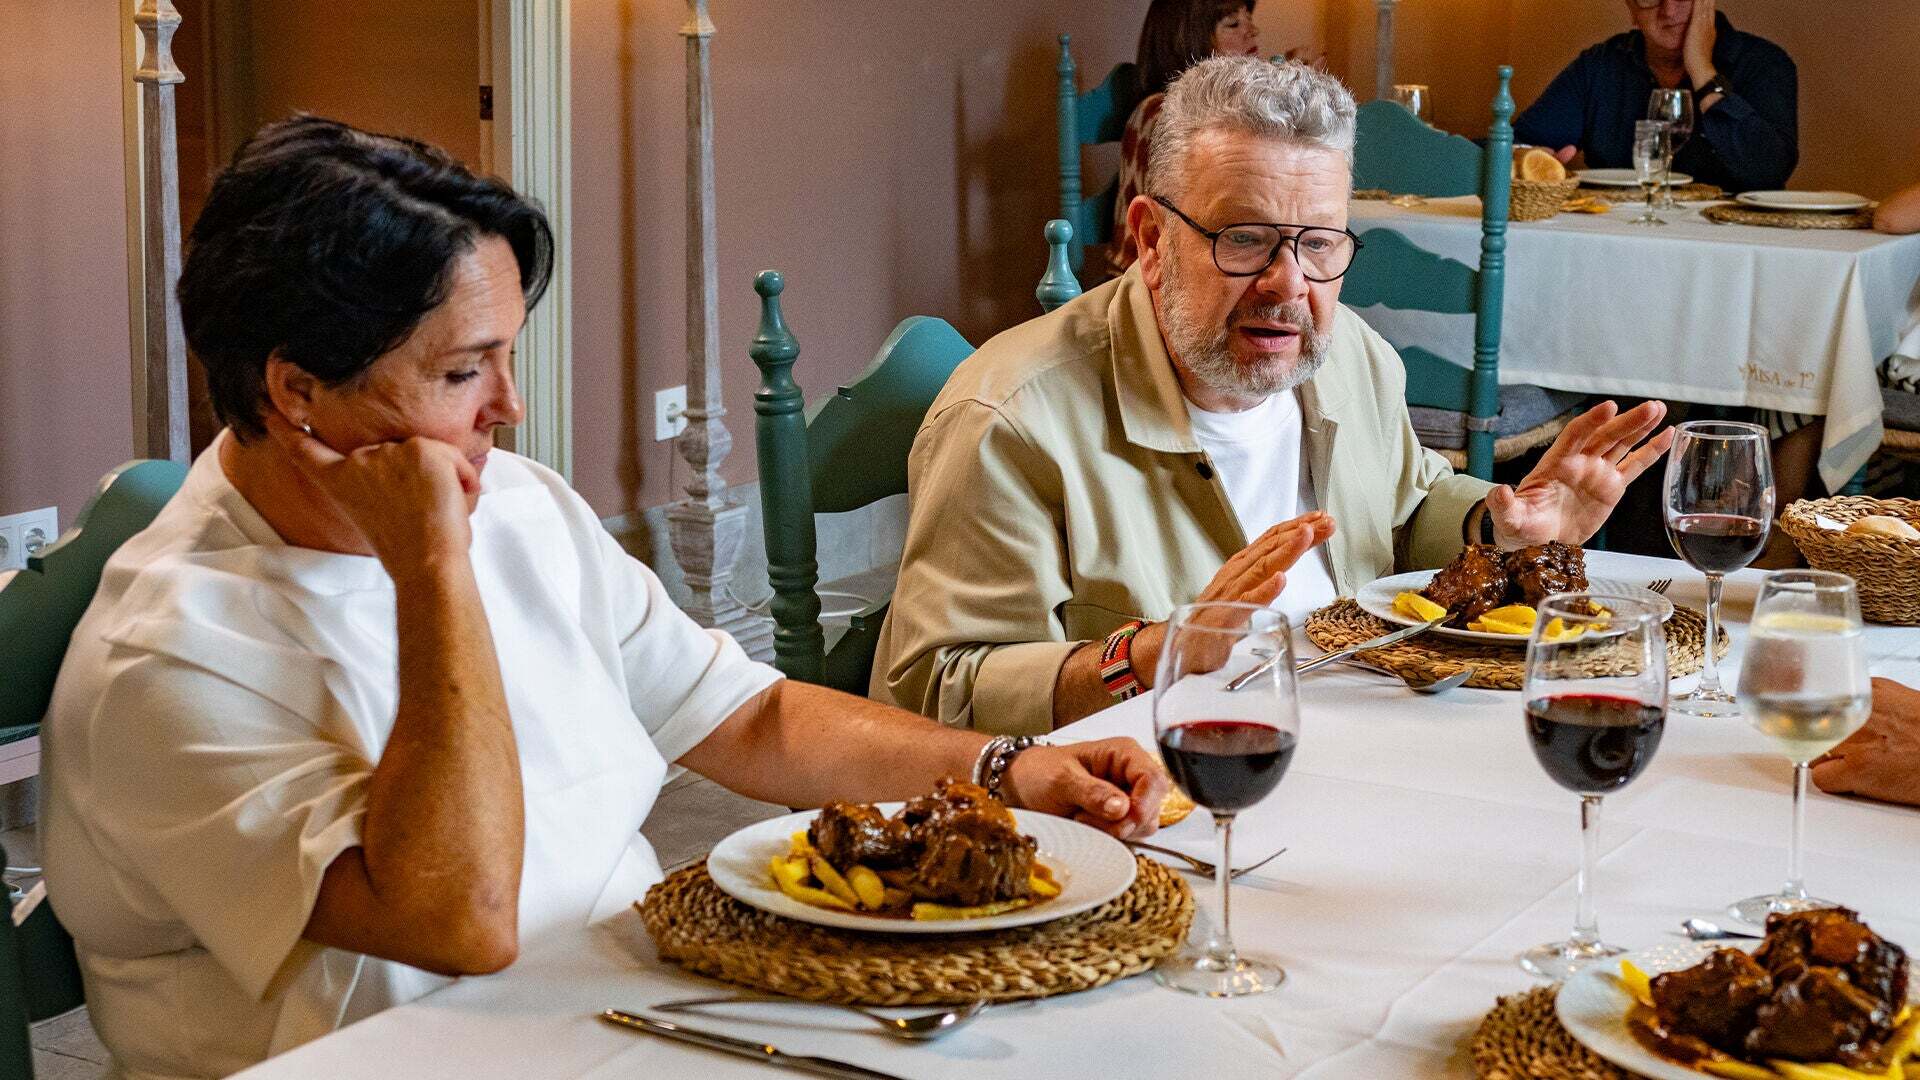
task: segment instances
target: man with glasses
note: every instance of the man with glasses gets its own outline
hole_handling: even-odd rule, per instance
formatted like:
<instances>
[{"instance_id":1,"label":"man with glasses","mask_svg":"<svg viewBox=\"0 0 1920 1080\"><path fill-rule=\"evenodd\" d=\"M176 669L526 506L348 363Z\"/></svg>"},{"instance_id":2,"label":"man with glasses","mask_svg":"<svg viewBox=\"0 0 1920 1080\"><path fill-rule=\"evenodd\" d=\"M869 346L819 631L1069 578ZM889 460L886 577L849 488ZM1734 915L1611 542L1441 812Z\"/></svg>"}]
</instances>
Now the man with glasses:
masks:
<instances>
[{"instance_id":1,"label":"man with glasses","mask_svg":"<svg viewBox=\"0 0 1920 1080\"><path fill-rule=\"evenodd\" d=\"M909 462L911 518L900 577L875 661L873 695L952 723L1010 734L1039 734L1151 687L1166 617L1196 599L1275 603L1295 619L1391 569L1441 566L1470 538L1512 544L1586 540L1603 522L1626 484L1666 450L1670 433L1642 443L1665 413L1656 403L1619 415L1610 403L1576 419L1517 489L1459 476L1415 440L1404 401L1404 369L1390 346L1338 302L1341 278L1363 249L1346 225L1356 106L1336 78L1301 66L1222 56L1191 67L1168 91L1146 188L1127 214L1141 257L1124 275L1047 315L999 335L959 367L924 419Z\"/></svg>"},{"instance_id":2,"label":"man with glasses","mask_svg":"<svg viewBox=\"0 0 1920 1080\"><path fill-rule=\"evenodd\" d=\"M1656 88L1687 90L1692 94L1695 114L1691 136L1677 148L1672 168L1733 192L1783 188L1797 164L1797 70L1782 48L1756 35L1736 30L1711 0L1624 0L1635 29L1615 36L1582 52L1514 122L1516 141L1558 149L1563 161L1581 149L1588 167L1631 168L1635 121L1649 118L1650 97Z\"/></svg>"}]
</instances>

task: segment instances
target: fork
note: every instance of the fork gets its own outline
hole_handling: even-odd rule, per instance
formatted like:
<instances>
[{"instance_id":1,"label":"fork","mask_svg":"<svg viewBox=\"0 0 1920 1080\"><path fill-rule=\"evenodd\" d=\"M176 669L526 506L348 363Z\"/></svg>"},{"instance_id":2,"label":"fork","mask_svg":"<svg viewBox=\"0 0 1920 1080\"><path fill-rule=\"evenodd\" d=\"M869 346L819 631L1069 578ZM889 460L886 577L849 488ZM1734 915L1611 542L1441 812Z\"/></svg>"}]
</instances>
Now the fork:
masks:
<instances>
[{"instance_id":1,"label":"fork","mask_svg":"<svg viewBox=\"0 0 1920 1080\"><path fill-rule=\"evenodd\" d=\"M1193 872L1208 877L1215 877L1218 868L1216 864L1173 849L1138 841L1125 841L1128 847L1159 854L1179 860L1187 865ZM1264 865L1286 852L1288 848L1282 847L1266 857L1251 865L1232 871L1229 878L1237 879Z\"/></svg>"},{"instance_id":2,"label":"fork","mask_svg":"<svg viewBox=\"0 0 1920 1080\"><path fill-rule=\"evenodd\" d=\"M1673 585L1673 579L1669 578L1667 579L1659 579L1648 584L1645 588L1654 593L1664 595L1669 588Z\"/></svg>"}]
</instances>

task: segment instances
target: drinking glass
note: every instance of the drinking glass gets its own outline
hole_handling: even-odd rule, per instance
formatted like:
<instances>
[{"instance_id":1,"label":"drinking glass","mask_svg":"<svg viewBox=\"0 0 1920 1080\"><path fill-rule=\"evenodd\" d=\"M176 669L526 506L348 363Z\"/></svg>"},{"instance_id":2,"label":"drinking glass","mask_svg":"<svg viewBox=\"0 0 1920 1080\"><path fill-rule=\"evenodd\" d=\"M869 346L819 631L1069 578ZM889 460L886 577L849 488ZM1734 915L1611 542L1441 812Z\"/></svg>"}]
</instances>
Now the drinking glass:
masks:
<instances>
[{"instance_id":1,"label":"drinking glass","mask_svg":"<svg viewBox=\"0 0 1920 1080\"><path fill-rule=\"evenodd\" d=\"M1602 797L1627 785L1646 768L1661 741L1667 705L1667 655L1659 608L1643 600L1585 592L1553 595L1543 602L1528 647L1523 693L1527 730L1534 756L1553 781L1580 796L1582 849L1574 929L1567 940L1536 946L1518 957L1521 968L1545 979L1564 980L1583 966L1624 952L1600 939L1594 907L1592 885L1598 850L1598 828Z\"/></svg>"},{"instance_id":2,"label":"drinking glass","mask_svg":"<svg viewBox=\"0 0 1920 1080\"><path fill-rule=\"evenodd\" d=\"M1391 100L1401 105L1418 118L1430 124L1432 115L1432 95L1429 87L1422 84L1397 84L1392 86Z\"/></svg>"},{"instance_id":3,"label":"drinking glass","mask_svg":"<svg viewBox=\"0 0 1920 1080\"><path fill-rule=\"evenodd\" d=\"M1666 465L1663 516L1668 538L1681 559L1707 576L1708 594L1704 657L1697 689L1672 700L1672 711L1695 716L1739 716L1736 699L1722 687L1717 669L1716 651L1721 627L1720 612L1723 575L1747 566L1765 546L1775 505L1767 429L1751 424L1721 421L1698 421L1680 424Z\"/></svg>"},{"instance_id":4,"label":"drinking glass","mask_svg":"<svg viewBox=\"0 0 1920 1080\"><path fill-rule=\"evenodd\" d=\"M1657 88L1651 92L1647 118L1668 123L1667 169L1670 175L1672 161L1689 138L1694 126L1694 104L1691 92L1684 89ZM1677 205L1672 196L1670 183L1664 184L1658 205L1660 209L1675 209Z\"/></svg>"},{"instance_id":5,"label":"drinking glass","mask_svg":"<svg viewBox=\"0 0 1920 1080\"><path fill-rule=\"evenodd\" d=\"M1786 884L1777 893L1752 897L1729 905L1730 914L1749 923L1763 924L1769 913L1789 913L1837 906L1808 895L1802 880L1801 855L1805 800L1811 761L1844 740L1863 724L1871 710L1871 693L1860 610L1854 581L1846 575L1827 571L1797 570L1771 573L1764 582L1753 615L1739 683L1739 699L1752 725L1790 759L1794 767L1792 819Z\"/></svg>"},{"instance_id":6,"label":"drinking glass","mask_svg":"<svg viewBox=\"0 0 1920 1080\"><path fill-rule=\"evenodd\" d=\"M1152 696L1157 745L1175 783L1197 804L1212 813L1218 840L1217 867L1218 919L1204 947L1187 949L1155 970L1158 982L1176 989L1218 998L1266 992L1280 985L1286 974L1276 963L1239 956L1230 937L1231 828L1236 814L1270 795L1287 770L1298 741L1299 716L1290 628L1286 616L1260 605L1220 602L1182 606L1169 622ZM1234 692L1226 684L1274 656L1279 660L1266 672Z\"/></svg>"},{"instance_id":7,"label":"drinking glass","mask_svg":"<svg viewBox=\"0 0 1920 1080\"><path fill-rule=\"evenodd\" d=\"M1668 172L1668 125L1663 121L1644 120L1636 122L1633 149L1633 159L1638 181L1646 197L1646 213L1630 222L1637 225L1660 226L1667 224L1655 215L1655 191L1665 183Z\"/></svg>"}]
</instances>

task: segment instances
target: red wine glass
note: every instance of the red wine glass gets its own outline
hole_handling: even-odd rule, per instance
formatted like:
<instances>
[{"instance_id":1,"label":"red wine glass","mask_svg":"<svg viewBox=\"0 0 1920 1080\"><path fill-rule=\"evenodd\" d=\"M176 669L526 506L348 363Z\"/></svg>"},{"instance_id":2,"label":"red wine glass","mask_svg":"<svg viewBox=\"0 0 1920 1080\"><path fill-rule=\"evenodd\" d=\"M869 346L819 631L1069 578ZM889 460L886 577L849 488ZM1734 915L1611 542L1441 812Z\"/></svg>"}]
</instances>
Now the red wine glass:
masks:
<instances>
[{"instance_id":1,"label":"red wine glass","mask_svg":"<svg viewBox=\"0 0 1920 1080\"><path fill-rule=\"evenodd\" d=\"M1666 464L1664 518L1668 538L1681 559L1707 576L1708 594L1704 661L1696 690L1672 699L1671 711L1694 716L1738 716L1740 711L1733 695L1721 684L1717 664L1723 575L1746 567L1765 547L1775 503L1767 429L1753 424L1719 421L1697 421L1680 424Z\"/></svg>"},{"instance_id":2,"label":"red wine glass","mask_svg":"<svg viewBox=\"0 0 1920 1080\"><path fill-rule=\"evenodd\" d=\"M1284 615L1259 605L1219 602L1182 606L1169 622L1152 695L1156 740L1171 777L1194 802L1212 813L1218 840L1216 880L1220 914L1205 945L1190 948L1156 968L1157 981L1174 989L1215 997L1230 997L1267 992L1283 982L1285 971L1270 961L1240 956L1230 935L1231 830L1235 815L1270 795L1287 770L1298 741L1299 717L1290 627ZM1235 691L1226 684L1270 661L1265 671Z\"/></svg>"},{"instance_id":3,"label":"red wine glass","mask_svg":"<svg viewBox=\"0 0 1920 1080\"><path fill-rule=\"evenodd\" d=\"M1624 951L1602 941L1598 932L1592 885L1598 850L1598 826L1602 797L1627 785L1645 769L1660 744L1667 708L1667 656L1660 608L1641 600L1595 593L1555 594L1542 603L1528 648L1523 692L1527 731L1534 756L1553 781L1580 796L1582 849L1574 929L1567 940L1536 946L1518 957L1521 968L1546 979L1563 980L1584 966Z\"/></svg>"}]
</instances>

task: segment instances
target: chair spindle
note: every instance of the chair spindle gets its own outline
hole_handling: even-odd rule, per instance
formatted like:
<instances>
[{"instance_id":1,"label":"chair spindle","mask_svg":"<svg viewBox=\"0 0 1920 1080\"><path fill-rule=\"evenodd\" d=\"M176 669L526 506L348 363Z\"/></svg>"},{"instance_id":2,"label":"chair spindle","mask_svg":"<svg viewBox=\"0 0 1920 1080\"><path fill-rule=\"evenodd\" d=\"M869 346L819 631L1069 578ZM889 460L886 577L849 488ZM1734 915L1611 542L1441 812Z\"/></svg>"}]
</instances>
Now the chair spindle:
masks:
<instances>
[{"instance_id":1,"label":"chair spindle","mask_svg":"<svg viewBox=\"0 0 1920 1080\"><path fill-rule=\"evenodd\" d=\"M771 603L775 626L775 666L789 677L812 683L821 683L824 658L824 635L819 622L818 565L803 393L791 374L799 352L799 342L786 326L778 299L785 282L779 271L767 270L757 274L753 286L761 298L760 326L748 352L763 376L755 397L757 453L766 531L769 578L775 593Z\"/></svg>"}]
</instances>

